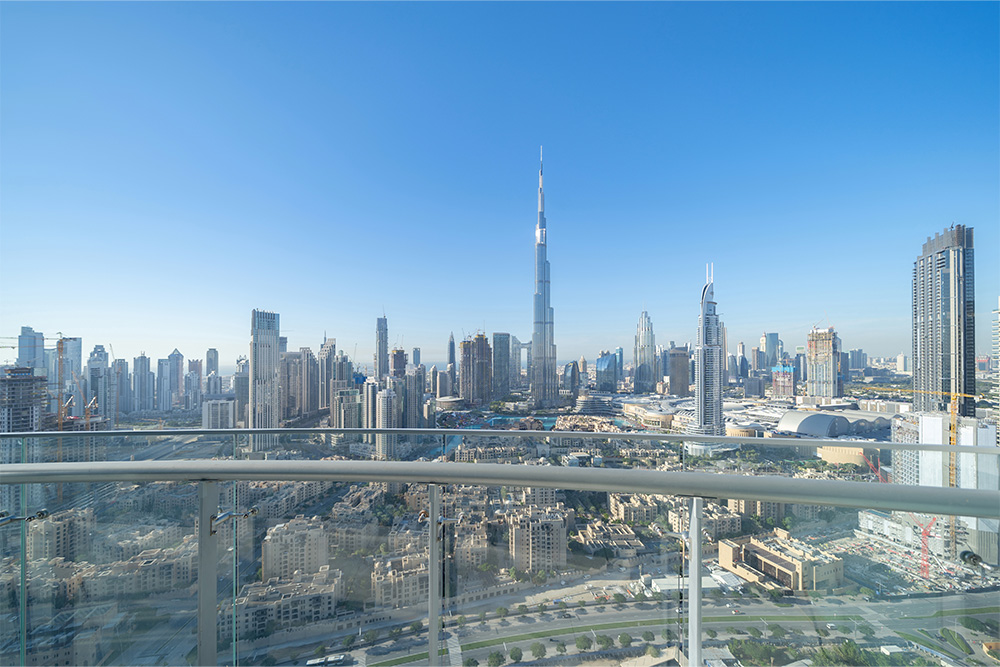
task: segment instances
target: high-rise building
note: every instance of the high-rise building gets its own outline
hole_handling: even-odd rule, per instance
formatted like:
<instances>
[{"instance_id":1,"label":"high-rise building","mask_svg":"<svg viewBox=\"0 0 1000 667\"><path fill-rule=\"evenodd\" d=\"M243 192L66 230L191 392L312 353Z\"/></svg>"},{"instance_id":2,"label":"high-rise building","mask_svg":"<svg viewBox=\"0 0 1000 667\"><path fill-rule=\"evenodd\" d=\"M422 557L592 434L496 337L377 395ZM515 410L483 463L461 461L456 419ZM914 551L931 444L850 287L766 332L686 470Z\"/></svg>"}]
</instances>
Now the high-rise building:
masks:
<instances>
[{"instance_id":1,"label":"high-rise building","mask_svg":"<svg viewBox=\"0 0 1000 667\"><path fill-rule=\"evenodd\" d=\"M219 373L219 354L217 348L210 348L206 351L205 364L205 375L207 376L214 372L218 375Z\"/></svg>"},{"instance_id":2,"label":"high-rise building","mask_svg":"<svg viewBox=\"0 0 1000 667\"><path fill-rule=\"evenodd\" d=\"M238 424L244 427L249 423L249 394L250 382L249 361L247 357L239 356L236 362L236 371L233 377L233 388L236 400L236 420Z\"/></svg>"},{"instance_id":3,"label":"high-rise building","mask_svg":"<svg viewBox=\"0 0 1000 667\"><path fill-rule=\"evenodd\" d=\"M96 345L89 356L87 366L87 397L88 403L96 401L90 411L91 416L114 417L117 400L115 393L117 387L113 381L110 371L109 356L103 345Z\"/></svg>"},{"instance_id":4,"label":"high-rise building","mask_svg":"<svg viewBox=\"0 0 1000 667\"><path fill-rule=\"evenodd\" d=\"M387 429L400 428L398 413L398 396L391 388L378 391L376 399L376 428ZM397 446L398 436L394 434L378 434L376 438L375 449L376 458L380 460L393 460L397 458Z\"/></svg>"},{"instance_id":5,"label":"high-rise building","mask_svg":"<svg viewBox=\"0 0 1000 667\"><path fill-rule=\"evenodd\" d=\"M622 347L616 347L615 352L616 361L617 365L617 376L620 381L625 379L624 371L624 352Z\"/></svg>"},{"instance_id":6,"label":"high-rise building","mask_svg":"<svg viewBox=\"0 0 1000 667\"><path fill-rule=\"evenodd\" d=\"M171 365L169 359L158 359L156 378L156 409L162 412L166 412L173 409L172 396L173 398L171 374Z\"/></svg>"},{"instance_id":7,"label":"high-rise building","mask_svg":"<svg viewBox=\"0 0 1000 667\"><path fill-rule=\"evenodd\" d=\"M390 354L390 373L393 377L402 378L404 377L406 373L407 359L405 351L395 347Z\"/></svg>"},{"instance_id":8,"label":"high-rise building","mask_svg":"<svg viewBox=\"0 0 1000 667\"><path fill-rule=\"evenodd\" d=\"M790 398L795 396L795 374L793 366L781 364L772 368L772 398Z\"/></svg>"},{"instance_id":9,"label":"high-rise building","mask_svg":"<svg viewBox=\"0 0 1000 667\"><path fill-rule=\"evenodd\" d=\"M714 300L714 278L709 276L701 294L701 308L695 348L695 421L691 428L690 433L709 435L725 435L725 429L722 408L723 378L725 371L721 334L722 328L716 310L717 304ZM711 445L699 445L702 452L711 452L719 447ZM688 450L695 451L695 447L691 446Z\"/></svg>"},{"instance_id":10,"label":"high-rise building","mask_svg":"<svg viewBox=\"0 0 1000 667\"><path fill-rule=\"evenodd\" d=\"M460 346L461 356L461 372L460 376L461 396L469 405L486 405L491 401L493 383L492 352L487 337L481 333L469 340L463 341Z\"/></svg>"},{"instance_id":11,"label":"high-rise building","mask_svg":"<svg viewBox=\"0 0 1000 667\"><path fill-rule=\"evenodd\" d=\"M202 360L193 359L188 361L188 371L185 376L184 389L184 405L186 410L200 410L203 379L203 365Z\"/></svg>"},{"instance_id":12,"label":"high-rise building","mask_svg":"<svg viewBox=\"0 0 1000 667\"><path fill-rule=\"evenodd\" d=\"M389 374L388 335L387 317L383 316L377 318L376 331L375 372L375 377L380 381L384 376Z\"/></svg>"},{"instance_id":13,"label":"high-rise building","mask_svg":"<svg viewBox=\"0 0 1000 667\"><path fill-rule=\"evenodd\" d=\"M302 357L301 352L285 352L280 354L278 387L279 387L280 420L290 420L302 415L301 403L302 399L301 393L302 385Z\"/></svg>"},{"instance_id":14,"label":"high-rise building","mask_svg":"<svg viewBox=\"0 0 1000 667\"><path fill-rule=\"evenodd\" d=\"M912 326L914 411L947 411L954 394L958 405L958 413L963 416L975 416L975 303L973 229L956 225L928 239L914 265L912 285Z\"/></svg>"},{"instance_id":15,"label":"high-rise building","mask_svg":"<svg viewBox=\"0 0 1000 667\"><path fill-rule=\"evenodd\" d=\"M762 334L760 341L760 349L764 354L764 362L762 368L769 369L778 364L779 359L778 355L779 345L778 333L765 333Z\"/></svg>"},{"instance_id":16,"label":"high-rise building","mask_svg":"<svg viewBox=\"0 0 1000 667\"><path fill-rule=\"evenodd\" d=\"M362 386L362 427L367 428L377 428L378 421L377 418L377 395L379 391L379 382L373 378L369 378ZM372 442L371 436L366 436L367 441Z\"/></svg>"},{"instance_id":17,"label":"high-rise building","mask_svg":"<svg viewBox=\"0 0 1000 667\"><path fill-rule=\"evenodd\" d=\"M112 409L116 422L118 416L131 412L132 408L132 400L131 379L129 373L129 366L127 360L123 359L116 359L112 361L110 371L110 381L115 384L113 392L115 399L115 405Z\"/></svg>"},{"instance_id":18,"label":"high-rise building","mask_svg":"<svg viewBox=\"0 0 1000 667\"><path fill-rule=\"evenodd\" d=\"M600 352L595 364L596 378L596 390L600 392L616 393L619 379L618 373L617 356L605 350Z\"/></svg>"},{"instance_id":19,"label":"high-rise building","mask_svg":"<svg viewBox=\"0 0 1000 667\"><path fill-rule=\"evenodd\" d=\"M655 337L653 332L651 319L646 311L642 311L638 320L637 331L635 338L634 355L633 385L635 393L651 393L655 391L656 382L660 380L656 355Z\"/></svg>"},{"instance_id":20,"label":"high-rise building","mask_svg":"<svg viewBox=\"0 0 1000 667\"><path fill-rule=\"evenodd\" d=\"M32 369L28 367L8 367L3 369L3 374L0 378L0 432L27 432L40 430L46 396L45 392L46 378L32 374ZM17 461L12 460L4 462L12 463ZM9 441L12 445L15 441Z\"/></svg>"},{"instance_id":21,"label":"high-rise building","mask_svg":"<svg viewBox=\"0 0 1000 667\"><path fill-rule=\"evenodd\" d=\"M134 411L147 411L155 409L155 382L154 375L150 369L150 360L143 351L139 357L135 357L133 363L132 391L133 407Z\"/></svg>"},{"instance_id":22,"label":"high-rise building","mask_svg":"<svg viewBox=\"0 0 1000 667\"><path fill-rule=\"evenodd\" d=\"M867 365L867 354L861 349L854 349L849 351L849 368L853 370L863 370Z\"/></svg>"},{"instance_id":23,"label":"high-rise building","mask_svg":"<svg viewBox=\"0 0 1000 667\"><path fill-rule=\"evenodd\" d=\"M421 365L421 349L418 347L413 347L411 355L411 361L413 366L417 366Z\"/></svg>"},{"instance_id":24,"label":"high-rise building","mask_svg":"<svg viewBox=\"0 0 1000 667\"><path fill-rule=\"evenodd\" d=\"M18 337L18 353L16 364L19 367L36 368L42 369L46 367L44 361L44 337L43 333L34 331L32 327L21 327L20 334Z\"/></svg>"},{"instance_id":25,"label":"high-rise building","mask_svg":"<svg viewBox=\"0 0 1000 667\"><path fill-rule=\"evenodd\" d=\"M324 337L317 359L318 360L319 388L319 408L324 410L330 408L331 393L330 382L333 378L333 366L336 353L336 343L335 339L329 339Z\"/></svg>"},{"instance_id":26,"label":"high-rise building","mask_svg":"<svg viewBox=\"0 0 1000 667\"><path fill-rule=\"evenodd\" d=\"M423 399L426 380L426 373L424 367L420 366L412 366L407 369L405 375L405 385L403 419L402 428L420 428L424 426L422 418Z\"/></svg>"},{"instance_id":27,"label":"high-rise building","mask_svg":"<svg viewBox=\"0 0 1000 667\"><path fill-rule=\"evenodd\" d=\"M535 290L533 298L533 314L534 318L532 342L531 385L531 396L536 408L555 407L558 403L558 394L556 366L556 346L554 342L554 313L550 300L550 266L547 257L547 229L544 209L543 174L540 162L538 197L538 218L535 235Z\"/></svg>"},{"instance_id":28,"label":"high-rise building","mask_svg":"<svg viewBox=\"0 0 1000 667\"><path fill-rule=\"evenodd\" d=\"M457 369L456 348L453 333L449 334L448 349L448 362L446 369L449 376L449 381L451 389L451 395L458 395Z\"/></svg>"},{"instance_id":29,"label":"high-rise building","mask_svg":"<svg viewBox=\"0 0 1000 667\"><path fill-rule=\"evenodd\" d=\"M515 567L524 571L557 570L565 567L567 560L567 521L565 515L557 510L528 507L509 514L507 519L509 539L509 554Z\"/></svg>"},{"instance_id":30,"label":"high-rise building","mask_svg":"<svg viewBox=\"0 0 1000 667\"><path fill-rule=\"evenodd\" d=\"M167 357L171 368L170 380L171 404L173 408L180 409L184 407L183 399L184 391L184 356L175 348L173 352Z\"/></svg>"},{"instance_id":31,"label":"high-rise building","mask_svg":"<svg viewBox=\"0 0 1000 667\"><path fill-rule=\"evenodd\" d=\"M807 396L830 398L843 396L843 370L841 364L842 358L840 348L841 342L833 328L819 329L814 327L808 334L806 359L807 371Z\"/></svg>"},{"instance_id":32,"label":"high-rise building","mask_svg":"<svg viewBox=\"0 0 1000 667\"><path fill-rule=\"evenodd\" d=\"M588 379L588 369L587 362L584 356L582 355L578 362L578 366L580 377L581 384L586 384Z\"/></svg>"},{"instance_id":33,"label":"high-rise building","mask_svg":"<svg viewBox=\"0 0 1000 667\"><path fill-rule=\"evenodd\" d=\"M304 415L319 411L319 366L318 362L310 347L303 347L299 350L302 364L300 393L301 399L301 410Z\"/></svg>"},{"instance_id":34,"label":"high-rise building","mask_svg":"<svg viewBox=\"0 0 1000 667\"><path fill-rule=\"evenodd\" d=\"M580 383L580 376L578 363L575 360L566 364L563 369L562 389L574 392L574 393L578 392Z\"/></svg>"},{"instance_id":35,"label":"high-rise building","mask_svg":"<svg viewBox=\"0 0 1000 667\"><path fill-rule=\"evenodd\" d=\"M275 428L279 427L280 409L279 367L280 363L280 321L277 313L253 309L251 319L251 335L249 361L249 428ZM252 441L252 449L256 451L272 448L276 443L275 436L257 436Z\"/></svg>"},{"instance_id":36,"label":"high-rise building","mask_svg":"<svg viewBox=\"0 0 1000 667\"><path fill-rule=\"evenodd\" d=\"M670 392L673 395L680 397L685 397L690 395L690 352L686 344L682 347L676 347L671 340L671 345L668 351L669 365L668 371Z\"/></svg>"},{"instance_id":37,"label":"high-rise building","mask_svg":"<svg viewBox=\"0 0 1000 667\"><path fill-rule=\"evenodd\" d=\"M492 350L493 356L492 364L493 384L493 400L501 400L507 397L511 392L511 337L509 333L494 333Z\"/></svg>"}]
</instances>

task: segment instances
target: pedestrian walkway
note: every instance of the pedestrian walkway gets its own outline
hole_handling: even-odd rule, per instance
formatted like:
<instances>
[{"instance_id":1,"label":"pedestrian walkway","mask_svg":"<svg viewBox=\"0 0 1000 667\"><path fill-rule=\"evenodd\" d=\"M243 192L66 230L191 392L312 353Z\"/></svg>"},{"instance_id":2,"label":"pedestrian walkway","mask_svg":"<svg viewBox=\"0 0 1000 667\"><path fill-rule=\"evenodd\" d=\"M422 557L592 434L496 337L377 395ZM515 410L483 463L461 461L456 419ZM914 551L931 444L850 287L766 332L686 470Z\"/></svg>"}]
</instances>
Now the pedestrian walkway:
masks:
<instances>
[{"instance_id":1,"label":"pedestrian walkway","mask_svg":"<svg viewBox=\"0 0 1000 667\"><path fill-rule=\"evenodd\" d=\"M461 645L458 638L453 632L447 641L448 654L450 661L451 667L461 667L463 666Z\"/></svg>"}]
</instances>

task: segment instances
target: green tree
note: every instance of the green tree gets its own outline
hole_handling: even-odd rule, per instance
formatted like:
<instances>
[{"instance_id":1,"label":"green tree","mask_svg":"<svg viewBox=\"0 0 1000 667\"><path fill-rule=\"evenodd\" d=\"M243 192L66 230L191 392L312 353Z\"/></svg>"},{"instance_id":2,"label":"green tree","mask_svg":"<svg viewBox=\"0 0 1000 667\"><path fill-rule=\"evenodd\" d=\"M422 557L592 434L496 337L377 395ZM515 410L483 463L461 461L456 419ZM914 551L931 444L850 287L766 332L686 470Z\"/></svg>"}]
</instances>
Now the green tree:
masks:
<instances>
[{"instance_id":1,"label":"green tree","mask_svg":"<svg viewBox=\"0 0 1000 667\"><path fill-rule=\"evenodd\" d=\"M501 606L496 609L496 613L499 618L502 619L509 615L509 609L505 607Z\"/></svg>"},{"instance_id":2,"label":"green tree","mask_svg":"<svg viewBox=\"0 0 1000 667\"><path fill-rule=\"evenodd\" d=\"M487 663L488 667L501 667L506 661L506 659L502 652L498 651L493 651L488 655L487 659Z\"/></svg>"},{"instance_id":3,"label":"green tree","mask_svg":"<svg viewBox=\"0 0 1000 667\"><path fill-rule=\"evenodd\" d=\"M528 609L526 605L522 604L517 606L517 614L519 615L523 615L527 613Z\"/></svg>"},{"instance_id":4,"label":"green tree","mask_svg":"<svg viewBox=\"0 0 1000 667\"><path fill-rule=\"evenodd\" d=\"M402 633L403 627L395 626L388 631L388 635L390 639L394 640L398 638Z\"/></svg>"},{"instance_id":5,"label":"green tree","mask_svg":"<svg viewBox=\"0 0 1000 667\"><path fill-rule=\"evenodd\" d=\"M718 633L713 629L708 629L707 628L706 633L708 637L713 639L716 638Z\"/></svg>"},{"instance_id":6,"label":"green tree","mask_svg":"<svg viewBox=\"0 0 1000 667\"><path fill-rule=\"evenodd\" d=\"M558 603L558 608L561 610L566 610L568 606L566 602L562 600L561 599Z\"/></svg>"},{"instance_id":7,"label":"green tree","mask_svg":"<svg viewBox=\"0 0 1000 667\"><path fill-rule=\"evenodd\" d=\"M626 600L625 594L620 593L614 593L612 597L616 604L623 604Z\"/></svg>"},{"instance_id":8,"label":"green tree","mask_svg":"<svg viewBox=\"0 0 1000 667\"><path fill-rule=\"evenodd\" d=\"M581 608L581 609L586 607L586 603L585 600L580 600L578 603L579 608Z\"/></svg>"},{"instance_id":9,"label":"green tree","mask_svg":"<svg viewBox=\"0 0 1000 667\"><path fill-rule=\"evenodd\" d=\"M675 635L673 631L669 628L664 628L661 633L661 637L666 641L672 641L675 639Z\"/></svg>"},{"instance_id":10,"label":"green tree","mask_svg":"<svg viewBox=\"0 0 1000 667\"><path fill-rule=\"evenodd\" d=\"M485 623L486 621L486 613L487 612L484 611L480 612L478 617L481 624Z\"/></svg>"},{"instance_id":11,"label":"green tree","mask_svg":"<svg viewBox=\"0 0 1000 667\"><path fill-rule=\"evenodd\" d=\"M784 594L783 590L777 589L772 589L767 593L770 597L771 601L776 602L780 601Z\"/></svg>"},{"instance_id":12,"label":"green tree","mask_svg":"<svg viewBox=\"0 0 1000 667\"><path fill-rule=\"evenodd\" d=\"M354 634L344 637L341 643L344 649L349 650L353 645L356 638Z\"/></svg>"},{"instance_id":13,"label":"green tree","mask_svg":"<svg viewBox=\"0 0 1000 667\"><path fill-rule=\"evenodd\" d=\"M649 644L646 649L646 655L647 655L653 658L658 658L662 655L660 649L653 645Z\"/></svg>"},{"instance_id":14,"label":"green tree","mask_svg":"<svg viewBox=\"0 0 1000 667\"><path fill-rule=\"evenodd\" d=\"M556 646L557 653L564 654L567 652L567 647L565 643L563 642L558 642Z\"/></svg>"},{"instance_id":15,"label":"green tree","mask_svg":"<svg viewBox=\"0 0 1000 667\"><path fill-rule=\"evenodd\" d=\"M523 654L520 648L516 647L511 648L508 654L511 662L518 663L522 658Z\"/></svg>"},{"instance_id":16,"label":"green tree","mask_svg":"<svg viewBox=\"0 0 1000 667\"><path fill-rule=\"evenodd\" d=\"M537 605L538 610L541 614L541 612L545 612L547 607L546 603L542 602Z\"/></svg>"},{"instance_id":17,"label":"green tree","mask_svg":"<svg viewBox=\"0 0 1000 667\"><path fill-rule=\"evenodd\" d=\"M379 635L379 631L376 629L369 629L363 633L363 641L373 646L375 642Z\"/></svg>"},{"instance_id":18,"label":"green tree","mask_svg":"<svg viewBox=\"0 0 1000 667\"><path fill-rule=\"evenodd\" d=\"M647 600L647 596L644 593L640 592L635 594L634 599L637 602L642 602Z\"/></svg>"},{"instance_id":19,"label":"green tree","mask_svg":"<svg viewBox=\"0 0 1000 667\"><path fill-rule=\"evenodd\" d=\"M762 632L755 627L748 627L748 633L752 636L758 639L762 637Z\"/></svg>"},{"instance_id":20,"label":"green tree","mask_svg":"<svg viewBox=\"0 0 1000 667\"><path fill-rule=\"evenodd\" d=\"M615 641L610 637L605 635L597 635L595 639L597 644L601 650L606 650L612 647Z\"/></svg>"},{"instance_id":21,"label":"green tree","mask_svg":"<svg viewBox=\"0 0 1000 667\"><path fill-rule=\"evenodd\" d=\"M580 651L584 651L588 650L592 647L593 643L589 637L583 636L578 636L576 639L576 646Z\"/></svg>"},{"instance_id":22,"label":"green tree","mask_svg":"<svg viewBox=\"0 0 1000 667\"><path fill-rule=\"evenodd\" d=\"M643 641L647 642L652 642L655 638L653 633L651 631L647 630L642 633L642 637Z\"/></svg>"},{"instance_id":23,"label":"green tree","mask_svg":"<svg viewBox=\"0 0 1000 667\"><path fill-rule=\"evenodd\" d=\"M631 635L627 633L621 633L618 637L618 641L621 647L625 648L631 645L633 641L633 639Z\"/></svg>"},{"instance_id":24,"label":"green tree","mask_svg":"<svg viewBox=\"0 0 1000 667\"><path fill-rule=\"evenodd\" d=\"M423 624L421 620L417 620L410 624L409 628L411 632L415 634L420 632L423 628Z\"/></svg>"},{"instance_id":25,"label":"green tree","mask_svg":"<svg viewBox=\"0 0 1000 667\"><path fill-rule=\"evenodd\" d=\"M457 619L457 623L460 627L464 627L467 623L467 619L465 615L460 615Z\"/></svg>"},{"instance_id":26,"label":"green tree","mask_svg":"<svg viewBox=\"0 0 1000 667\"><path fill-rule=\"evenodd\" d=\"M537 659L545 658L547 651L546 646L540 642L534 642L530 647L530 651L533 657Z\"/></svg>"},{"instance_id":27,"label":"green tree","mask_svg":"<svg viewBox=\"0 0 1000 667\"><path fill-rule=\"evenodd\" d=\"M315 650L314 651L314 655L318 657L324 655L326 651L326 646L321 644L321 645L317 646Z\"/></svg>"},{"instance_id":28,"label":"green tree","mask_svg":"<svg viewBox=\"0 0 1000 667\"><path fill-rule=\"evenodd\" d=\"M469 657L471 658L466 658L463 662L463 667L478 667L480 663L477 659Z\"/></svg>"}]
</instances>

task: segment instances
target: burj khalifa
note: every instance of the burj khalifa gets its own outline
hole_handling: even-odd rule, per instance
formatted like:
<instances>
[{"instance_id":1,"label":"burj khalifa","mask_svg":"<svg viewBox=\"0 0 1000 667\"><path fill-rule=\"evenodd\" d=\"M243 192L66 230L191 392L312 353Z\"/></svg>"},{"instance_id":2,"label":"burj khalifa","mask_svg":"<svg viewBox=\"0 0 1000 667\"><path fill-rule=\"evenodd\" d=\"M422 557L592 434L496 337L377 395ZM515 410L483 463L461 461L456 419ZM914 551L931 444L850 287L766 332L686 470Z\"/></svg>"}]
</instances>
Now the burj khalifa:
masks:
<instances>
[{"instance_id":1,"label":"burj khalifa","mask_svg":"<svg viewBox=\"0 0 1000 667\"><path fill-rule=\"evenodd\" d=\"M553 332L553 309L550 304L550 266L547 256L546 219L544 213L543 173L540 153L539 185L538 192L538 219L535 234L535 289L533 299L533 314L534 318L531 351L531 395L535 408L546 408L558 406L558 390L556 374L556 349Z\"/></svg>"}]
</instances>

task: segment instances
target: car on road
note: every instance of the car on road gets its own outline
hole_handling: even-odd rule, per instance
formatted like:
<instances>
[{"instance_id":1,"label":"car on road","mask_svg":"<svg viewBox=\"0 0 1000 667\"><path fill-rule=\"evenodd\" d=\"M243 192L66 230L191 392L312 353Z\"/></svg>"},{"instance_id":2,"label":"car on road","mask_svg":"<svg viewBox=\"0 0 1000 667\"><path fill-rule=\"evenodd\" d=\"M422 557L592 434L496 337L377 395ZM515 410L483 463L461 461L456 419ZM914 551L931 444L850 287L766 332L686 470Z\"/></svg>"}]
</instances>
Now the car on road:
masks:
<instances>
[{"instance_id":1,"label":"car on road","mask_svg":"<svg viewBox=\"0 0 1000 667\"><path fill-rule=\"evenodd\" d=\"M742 614L740 613L742 612L738 609L734 609L730 612L734 615Z\"/></svg>"}]
</instances>

